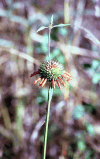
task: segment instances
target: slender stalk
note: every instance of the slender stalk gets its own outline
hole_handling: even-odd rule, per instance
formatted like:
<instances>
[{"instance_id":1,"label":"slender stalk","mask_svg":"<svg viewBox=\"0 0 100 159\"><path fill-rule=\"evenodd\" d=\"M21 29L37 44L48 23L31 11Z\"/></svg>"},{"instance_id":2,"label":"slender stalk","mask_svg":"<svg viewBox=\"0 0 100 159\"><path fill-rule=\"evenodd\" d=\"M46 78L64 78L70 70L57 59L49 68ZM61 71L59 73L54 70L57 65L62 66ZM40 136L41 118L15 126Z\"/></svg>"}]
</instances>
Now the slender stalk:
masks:
<instances>
[{"instance_id":1,"label":"slender stalk","mask_svg":"<svg viewBox=\"0 0 100 159\"><path fill-rule=\"evenodd\" d=\"M50 97L50 91L51 89L49 85L48 96L48 101L47 105L46 118L45 129L44 140L44 144L43 155L42 159L45 159L46 157L46 152L47 142L48 128L49 119L50 109L50 100L51 102Z\"/></svg>"},{"instance_id":2,"label":"slender stalk","mask_svg":"<svg viewBox=\"0 0 100 159\"><path fill-rule=\"evenodd\" d=\"M51 84L49 84L48 95L48 100L46 113L46 117L45 128L44 141L44 146L42 159L46 159L46 153L47 141L48 129L49 119L50 109L50 105L51 97L50 99L51 95L50 97L51 93L50 95L51 91ZM48 43L48 48L49 60L51 63L50 52L50 36L51 30L51 26L47 27L49 28L49 32Z\"/></svg>"},{"instance_id":3,"label":"slender stalk","mask_svg":"<svg viewBox=\"0 0 100 159\"><path fill-rule=\"evenodd\" d=\"M51 61L50 54L50 38L51 28L49 26L49 31L48 44L48 49L49 57L49 61Z\"/></svg>"}]
</instances>

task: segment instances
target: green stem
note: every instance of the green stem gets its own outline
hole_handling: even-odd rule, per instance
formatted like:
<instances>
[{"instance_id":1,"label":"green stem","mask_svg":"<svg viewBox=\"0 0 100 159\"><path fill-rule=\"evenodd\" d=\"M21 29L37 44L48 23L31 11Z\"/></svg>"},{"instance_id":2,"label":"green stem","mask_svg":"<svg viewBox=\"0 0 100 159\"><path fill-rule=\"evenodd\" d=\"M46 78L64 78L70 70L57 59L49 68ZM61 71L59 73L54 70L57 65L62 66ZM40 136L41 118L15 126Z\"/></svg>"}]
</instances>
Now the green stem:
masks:
<instances>
[{"instance_id":1,"label":"green stem","mask_svg":"<svg viewBox=\"0 0 100 159\"><path fill-rule=\"evenodd\" d=\"M50 90L51 90L49 85L48 96L48 101L47 105L46 118L45 128L44 141L44 146L43 155L42 159L45 159L46 157L46 150L47 142L48 128L49 119L50 107L50 100L51 102L50 97Z\"/></svg>"},{"instance_id":2,"label":"green stem","mask_svg":"<svg viewBox=\"0 0 100 159\"><path fill-rule=\"evenodd\" d=\"M49 57L49 61L51 61L50 54L50 38L51 28L49 28L49 34L48 43L48 47Z\"/></svg>"}]
</instances>

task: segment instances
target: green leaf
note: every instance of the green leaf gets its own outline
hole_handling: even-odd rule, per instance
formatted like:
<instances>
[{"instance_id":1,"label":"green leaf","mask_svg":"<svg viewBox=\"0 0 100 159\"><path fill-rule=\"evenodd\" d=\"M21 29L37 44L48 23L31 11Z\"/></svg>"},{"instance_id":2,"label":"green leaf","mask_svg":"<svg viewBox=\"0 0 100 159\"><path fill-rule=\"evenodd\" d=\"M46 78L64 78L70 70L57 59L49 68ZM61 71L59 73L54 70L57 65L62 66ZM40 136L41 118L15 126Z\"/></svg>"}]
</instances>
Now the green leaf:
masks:
<instances>
[{"instance_id":1,"label":"green leaf","mask_svg":"<svg viewBox=\"0 0 100 159\"><path fill-rule=\"evenodd\" d=\"M56 27L63 27L71 24L57 24L59 25L54 25L53 28Z\"/></svg>"},{"instance_id":2,"label":"green leaf","mask_svg":"<svg viewBox=\"0 0 100 159\"><path fill-rule=\"evenodd\" d=\"M39 94L36 99L37 104L41 105L45 102L47 101L48 97L48 89L44 88L40 90L42 91L39 92Z\"/></svg>"},{"instance_id":3,"label":"green leaf","mask_svg":"<svg viewBox=\"0 0 100 159\"><path fill-rule=\"evenodd\" d=\"M94 129L92 125L88 123L85 124L88 132L92 137L94 134Z\"/></svg>"},{"instance_id":4,"label":"green leaf","mask_svg":"<svg viewBox=\"0 0 100 159\"><path fill-rule=\"evenodd\" d=\"M94 71L94 69L89 68L88 70L87 68L87 72L92 78L95 72Z\"/></svg>"},{"instance_id":5,"label":"green leaf","mask_svg":"<svg viewBox=\"0 0 100 159\"><path fill-rule=\"evenodd\" d=\"M51 59L55 59L53 58L57 59L58 55L61 53L59 49L55 48L51 54Z\"/></svg>"},{"instance_id":6,"label":"green leaf","mask_svg":"<svg viewBox=\"0 0 100 159\"><path fill-rule=\"evenodd\" d=\"M100 65L100 62L97 60L93 60L92 63L92 68L95 69Z\"/></svg>"},{"instance_id":7,"label":"green leaf","mask_svg":"<svg viewBox=\"0 0 100 159\"><path fill-rule=\"evenodd\" d=\"M44 88L41 90L41 93L43 97L44 97L47 102L48 96L48 89Z\"/></svg>"},{"instance_id":8,"label":"green leaf","mask_svg":"<svg viewBox=\"0 0 100 159\"><path fill-rule=\"evenodd\" d=\"M58 62L62 64L66 63L65 62L65 59L63 55L60 55L58 58Z\"/></svg>"},{"instance_id":9,"label":"green leaf","mask_svg":"<svg viewBox=\"0 0 100 159\"><path fill-rule=\"evenodd\" d=\"M45 45L47 44L48 46L48 34L44 34L42 44L46 44Z\"/></svg>"},{"instance_id":10,"label":"green leaf","mask_svg":"<svg viewBox=\"0 0 100 159\"><path fill-rule=\"evenodd\" d=\"M59 49L57 48L56 47L53 51L53 53L56 57L57 56L61 53Z\"/></svg>"},{"instance_id":11,"label":"green leaf","mask_svg":"<svg viewBox=\"0 0 100 159\"><path fill-rule=\"evenodd\" d=\"M46 54L45 61L49 61L49 56L47 55ZM52 60L52 57L51 58Z\"/></svg>"},{"instance_id":12,"label":"green leaf","mask_svg":"<svg viewBox=\"0 0 100 159\"><path fill-rule=\"evenodd\" d=\"M99 82L100 78L100 73L95 73L92 80L93 83L96 84Z\"/></svg>"},{"instance_id":13,"label":"green leaf","mask_svg":"<svg viewBox=\"0 0 100 159\"><path fill-rule=\"evenodd\" d=\"M85 142L83 141L78 141L77 145L79 150L82 151L84 151L86 147Z\"/></svg>"},{"instance_id":14,"label":"green leaf","mask_svg":"<svg viewBox=\"0 0 100 159\"><path fill-rule=\"evenodd\" d=\"M37 96L36 102L37 100L37 104L42 105L45 101L43 97L39 96L38 98Z\"/></svg>"},{"instance_id":15,"label":"green leaf","mask_svg":"<svg viewBox=\"0 0 100 159\"><path fill-rule=\"evenodd\" d=\"M45 44L43 44L41 48L43 49L41 50L45 53L48 52L48 46Z\"/></svg>"},{"instance_id":16,"label":"green leaf","mask_svg":"<svg viewBox=\"0 0 100 159\"><path fill-rule=\"evenodd\" d=\"M63 36L64 36L68 33L67 32L66 28L59 28L59 33Z\"/></svg>"},{"instance_id":17,"label":"green leaf","mask_svg":"<svg viewBox=\"0 0 100 159\"><path fill-rule=\"evenodd\" d=\"M61 90L59 88L55 88L57 89L54 89L54 95L58 95L57 96L61 95Z\"/></svg>"},{"instance_id":18,"label":"green leaf","mask_svg":"<svg viewBox=\"0 0 100 159\"><path fill-rule=\"evenodd\" d=\"M80 118L84 115L85 111L84 107L81 105L77 105L79 106L76 106L73 112L73 116L75 119L79 119Z\"/></svg>"},{"instance_id":19,"label":"green leaf","mask_svg":"<svg viewBox=\"0 0 100 159\"><path fill-rule=\"evenodd\" d=\"M52 14L51 21L51 25L53 25L53 16Z\"/></svg>"},{"instance_id":20,"label":"green leaf","mask_svg":"<svg viewBox=\"0 0 100 159\"><path fill-rule=\"evenodd\" d=\"M45 29L45 28L49 28L47 27L41 26L43 27L41 27L36 31L38 32Z\"/></svg>"}]
</instances>

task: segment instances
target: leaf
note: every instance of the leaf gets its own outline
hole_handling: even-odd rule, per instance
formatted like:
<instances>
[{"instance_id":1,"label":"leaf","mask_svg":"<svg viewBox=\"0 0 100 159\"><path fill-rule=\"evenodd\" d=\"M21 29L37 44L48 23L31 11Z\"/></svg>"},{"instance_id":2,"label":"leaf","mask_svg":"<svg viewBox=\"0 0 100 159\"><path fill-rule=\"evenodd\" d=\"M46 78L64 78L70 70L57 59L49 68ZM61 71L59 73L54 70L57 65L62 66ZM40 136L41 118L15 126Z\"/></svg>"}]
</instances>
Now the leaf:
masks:
<instances>
[{"instance_id":1,"label":"leaf","mask_svg":"<svg viewBox=\"0 0 100 159\"><path fill-rule=\"evenodd\" d=\"M57 59L58 55L61 53L59 49L55 48L52 53L51 55L51 59Z\"/></svg>"},{"instance_id":2,"label":"leaf","mask_svg":"<svg viewBox=\"0 0 100 159\"><path fill-rule=\"evenodd\" d=\"M48 34L44 34L42 42L42 44L47 45L48 45Z\"/></svg>"},{"instance_id":3,"label":"leaf","mask_svg":"<svg viewBox=\"0 0 100 159\"><path fill-rule=\"evenodd\" d=\"M48 46L45 44L43 44L41 48L44 54L45 53L48 51Z\"/></svg>"},{"instance_id":4,"label":"leaf","mask_svg":"<svg viewBox=\"0 0 100 159\"><path fill-rule=\"evenodd\" d=\"M48 89L44 88L39 92L39 94L36 99L36 101L40 106L45 102L48 100Z\"/></svg>"},{"instance_id":5,"label":"leaf","mask_svg":"<svg viewBox=\"0 0 100 159\"><path fill-rule=\"evenodd\" d=\"M79 150L83 152L85 150L86 146L85 142L83 141L78 141L77 144Z\"/></svg>"},{"instance_id":6,"label":"leaf","mask_svg":"<svg viewBox=\"0 0 100 159\"><path fill-rule=\"evenodd\" d=\"M66 28L59 28L59 33L63 36L64 36L68 33L67 32Z\"/></svg>"},{"instance_id":7,"label":"leaf","mask_svg":"<svg viewBox=\"0 0 100 159\"><path fill-rule=\"evenodd\" d=\"M54 25L53 28L56 27L63 27L71 24L57 24L59 25Z\"/></svg>"},{"instance_id":8,"label":"leaf","mask_svg":"<svg viewBox=\"0 0 100 159\"><path fill-rule=\"evenodd\" d=\"M51 25L53 25L53 16L52 14L51 21Z\"/></svg>"},{"instance_id":9,"label":"leaf","mask_svg":"<svg viewBox=\"0 0 100 159\"><path fill-rule=\"evenodd\" d=\"M77 105L79 106L76 106L73 112L73 116L75 119L79 119L80 118L84 115L85 111L84 107L81 105Z\"/></svg>"},{"instance_id":10,"label":"leaf","mask_svg":"<svg viewBox=\"0 0 100 159\"><path fill-rule=\"evenodd\" d=\"M89 75L89 76L93 78L94 72L95 74L94 69L89 68L87 71L87 72Z\"/></svg>"},{"instance_id":11,"label":"leaf","mask_svg":"<svg viewBox=\"0 0 100 159\"><path fill-rule=\"evenodd\" d=\"M57 89L54 89L54 95L58 96L61 95L61 90L59 88L55 88Z\"/></svg>"},{"instance_id":12,"label":"leaf","mask_svg":"<svg viewBox=\"0 0 100 159\"><path fill-rule=\"evenodd\" d=\"M36 31L38 32L45 29L45 28L49 28L47 27L41 26L43 27L41 27Z\"/></svg>"},{"instance_id":13,"label":"leaf","mask_svg":"<svg viewBox=\"0 0 100 159\"><path fill-rule=\"evenodd\" d=\"M41 105L45 102L47 101L42 97L40 96L36 98L37 104L40 105Z\"/></svg>"},{"instance_id":14,"label":"leaf","mask_svg":"<svg viewBox=\"0 0 100 159\"><path fill-rule=\"evenodd\" d=\"M96 84L99 82L100 78L100 73L95 73L92 80L93 83Z\"/></svg>"},{"instance_id":15,"label":"leaf","mask_svg":"<svg viewBox=\"0 0 100 159\"><path fill-rule=\"evenodd\" d=\"M85 125L89 134L91 135L89 136L93 136L95 134L94 129L92 125L88 123L85 124Z\"/></svg>"},{"instance_id":16,"label":"leaf","mask_svg":"<svg viewBox=\"0 0 100 159\"><path fill-rule=\"evenodd\" d=\"M41 93L43 97L44 97L47 102L48 96L48 89L44 88L41 90Z\"/></svg>"},{"instance_id":17,"label":"leaf","mask_svg":"<svg viewBox=\"0 0 100 159\"><path fill-rule=\"evenodd\" d=\"M65 64L65 60L64 56L60 55L57 59L59 63L60 63L64 65Z\"/></svg>"},{"instance_id":18,"label":"leaf","mask_svg":"<svg viewBox=\"0 0 100 159\"><path fill-rule=\"evenodd\" d=\"M92 68L95 69L99 66L99 61L97 60L93 60L92 63Z\"/></svg>"}]
</instances>

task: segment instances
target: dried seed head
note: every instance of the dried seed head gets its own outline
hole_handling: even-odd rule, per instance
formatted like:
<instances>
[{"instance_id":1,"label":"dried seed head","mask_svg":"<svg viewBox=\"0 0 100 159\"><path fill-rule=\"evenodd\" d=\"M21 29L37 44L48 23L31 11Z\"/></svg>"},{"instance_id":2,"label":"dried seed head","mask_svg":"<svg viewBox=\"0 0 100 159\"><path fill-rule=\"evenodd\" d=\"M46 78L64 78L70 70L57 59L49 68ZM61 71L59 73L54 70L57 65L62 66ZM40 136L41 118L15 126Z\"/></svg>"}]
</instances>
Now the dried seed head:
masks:
<instances>
[{"instance_id":1,"label":"dried seed head","mask_svg":"<svg viewBox=\"0 0 100 159\"><path fill-rule=\"evenodd\" d=\"M61 77L64 72L64 70L63 65L55 61L50 61L52 62L49 61L47 62L42 63L39 69L39 74L41 78L43 78L47 79L48 82L51 82L53 80L55 81L59 78L57 77Z\"/></svg>"}]
</instances>

